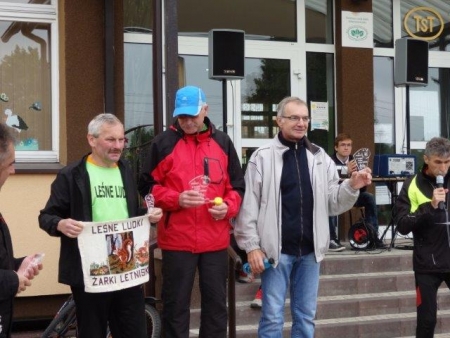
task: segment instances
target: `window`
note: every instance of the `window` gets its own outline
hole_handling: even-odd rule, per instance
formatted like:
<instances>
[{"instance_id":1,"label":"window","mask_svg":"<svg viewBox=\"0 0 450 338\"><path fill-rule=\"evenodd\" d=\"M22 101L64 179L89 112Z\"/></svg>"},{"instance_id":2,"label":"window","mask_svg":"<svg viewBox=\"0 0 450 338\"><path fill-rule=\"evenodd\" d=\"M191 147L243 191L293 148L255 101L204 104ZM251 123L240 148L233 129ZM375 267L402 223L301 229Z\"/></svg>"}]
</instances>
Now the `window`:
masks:
<instances>
[{"instance_id":1,"label":"window","mask_svg":"<svg viewBox=\"0 0 450 338\"><path fill-rule=\"evenodd\" d=\"M305 7L306 11L305 16L306 24L305 22L306 42L310 43L333 44L333 2L329 0L316 0L312 1L305 1Z\"/></svg>"},{"instance_id":2,"label":"window","mask_svg":"<svg viewBox=\"0 0 450 338\"><path fill-rule=\"evenodd\" d=\"M308 88L307 100L312 120L309 125L308 138L313 142L324 148L327 153L332 154L334 149L334 127L335 123L334 84L334 54L307 52L307 90ZM328 109L328 119L322 120L312 108L312 101L318 106L322 106Z\"/></svg>"},{"instance_id":3,"label":"window","mask_svg":"<svg viewBox=\"0 0 450 338\"><path fill-rule=\"evenodd\" d=\"M178 2L178 28L181 35L203 35L213 28L241 29L245 31L247 39L251 39L281 41L297 41L296 5L296 1L272 1L262 0L246 1L236 0L222 1L200 0L184 0ZM198 13L199 9L204 14L200 18Z\"/></svg>"},{"instance_id":4,"label":"window","mask_svg":"<svg viewBox=\"0 0 450 338\"><path fill-rule=\"evenodd\" d=\"M124 69L125 111L125 129L145 124L153 124L154 119L153 108L153 101L152 62L152 45L143 43L124 43Z\"/></svg>"},{"instance_id":5,"label":"window","mask_svg":"<svg viewBox=\"0 0 450 338\"><path fill-rule=\"evenodd\" d=\"M392 0L378 0L372 2L373 10L373 18L374 22L373 26L374 34L374 46L384 48L393 48L393 11Z\"/></svg>"},{"instance_id":6,"label":"window","mask_svg":"<svg viewBox=\"0 0 450 338\"><path fill-rule=\"evenodd\" d=\"M16 162L58 162L58 129L57 106L58 90L53 77L58 73L56 58L57 48L52 40L56 41L57 31L57 15L56 6L42 6L42 4L50 4L50 0L32 0L28 2L33 4L9 4L0 0L0 60L0 122L5 123L13 129L18 141L16 148Z\"/></svg>"},{"instance_id":7,"label":"window","mask_svg":"<svg viewBox=\"0 0 450 338\"><path fill-rule=\"evenodd\" d=\"M394 95L394 86L392 80L394 76L394 62L393 58L387 57L374 57L374 115L375 119L374 123L375 141L375 154L391 154L395 153L395 141L394 137L395 133L395 125L394 112L395 108Z\"/></svg>"},{"instance_id":8,"label":"window","mask_svg":"<svg viewBox=\"0 0 450 338\"><path fill-rule=\"evenodd\" d=\"M245 81L242 81L241 88L241 96L242 109L241 113L242 125L242 138L271 139L275 136L279 129L276 122L277 106L279 102L291 92L289 77L290 73L290 61L281 59L269 59L245 58Z\"/></svg>"}]
</instances>

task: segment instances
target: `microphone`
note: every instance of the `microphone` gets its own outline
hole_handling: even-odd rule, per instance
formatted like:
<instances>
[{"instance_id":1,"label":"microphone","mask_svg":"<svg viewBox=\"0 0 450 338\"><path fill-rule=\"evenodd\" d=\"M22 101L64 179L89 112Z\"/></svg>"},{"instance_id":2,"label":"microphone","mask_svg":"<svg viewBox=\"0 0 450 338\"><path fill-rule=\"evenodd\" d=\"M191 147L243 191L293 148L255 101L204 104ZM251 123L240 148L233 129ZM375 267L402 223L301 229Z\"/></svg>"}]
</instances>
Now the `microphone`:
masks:
<instances>
[{"instance_id":1,"label":"microphone","mask_svg":"<svg viewBox=\"0 0 450 338\"><path fill-rule=\"evenodd\" d=\"M436 187L439 188L443 188L444 184L444 177L442 175L438 175L437 177L436 175ZM438 207L438 208L442 210L445 209L445 203L442 201L440 201Z\"/></svg>"}]
</instances>

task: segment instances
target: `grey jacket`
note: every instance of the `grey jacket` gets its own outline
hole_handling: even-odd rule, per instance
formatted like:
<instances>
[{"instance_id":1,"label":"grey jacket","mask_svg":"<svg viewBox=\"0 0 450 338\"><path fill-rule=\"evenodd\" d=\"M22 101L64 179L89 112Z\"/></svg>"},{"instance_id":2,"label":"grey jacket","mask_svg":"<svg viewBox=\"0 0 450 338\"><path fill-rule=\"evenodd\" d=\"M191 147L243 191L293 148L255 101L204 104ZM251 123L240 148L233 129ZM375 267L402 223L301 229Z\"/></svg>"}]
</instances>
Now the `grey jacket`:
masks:
<instances>
[{"instance_id":1,"label":"grey jacket","mask_svg":"<svg viewBox=\"0 0 450 338\"><path fill-rule=\"evenodd\" d=\"M283 163L283 153L289 149L279 141L278 134L270 143L257 149L249 160L245 175L246 189L242 205L235 224L234 234L239 247L247 252L260 248L269 257L275 260L274 267L278 264L281 248L281 215L281 198L280 185ZM359 190L352 189L348 179L339 184L339 176L334 162L324 150L306 139L305 143L314 201L313 218L313 230L315 254L317 262L321 261L328 249L329 243L329 223L328 216L340 214L350 209L358 198Z\"/></svg>"}]
</instances>

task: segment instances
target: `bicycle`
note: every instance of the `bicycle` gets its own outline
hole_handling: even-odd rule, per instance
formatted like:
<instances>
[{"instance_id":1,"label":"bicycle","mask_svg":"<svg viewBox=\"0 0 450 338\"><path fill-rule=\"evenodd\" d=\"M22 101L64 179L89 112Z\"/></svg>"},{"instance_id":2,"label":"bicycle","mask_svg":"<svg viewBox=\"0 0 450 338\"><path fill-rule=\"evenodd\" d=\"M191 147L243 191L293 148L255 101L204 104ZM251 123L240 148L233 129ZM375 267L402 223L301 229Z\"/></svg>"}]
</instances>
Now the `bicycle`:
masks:
<instances>
[{"instance_id":1,"label":"bicycle","mask_svg":"<svg viewBox=\"0 0 450 338\"><path fill-rule=\"evenodd\" d=\"M72 336L74 331L76 332L76 312L75 303L71 294L58 311L53 319L42 335L42 338L47 338L68 337Z\"/></svg>"},{"instance_id":2,"label":"bicycle","mask_svg":"<svg viewBox=\"0 0 450 338\"><path fill-rule=\"evenodd\" d=\"M42 338L67 338L76 336L76 309L72 294L64 303L42 335ZM147 328L147 338L159 338L161 335L161 321L158 310L156 308L157 299L153 297L145 297L145 312ZM112 338L109 327L108 325L106 338Z\"/></svg>"}]
</instances>

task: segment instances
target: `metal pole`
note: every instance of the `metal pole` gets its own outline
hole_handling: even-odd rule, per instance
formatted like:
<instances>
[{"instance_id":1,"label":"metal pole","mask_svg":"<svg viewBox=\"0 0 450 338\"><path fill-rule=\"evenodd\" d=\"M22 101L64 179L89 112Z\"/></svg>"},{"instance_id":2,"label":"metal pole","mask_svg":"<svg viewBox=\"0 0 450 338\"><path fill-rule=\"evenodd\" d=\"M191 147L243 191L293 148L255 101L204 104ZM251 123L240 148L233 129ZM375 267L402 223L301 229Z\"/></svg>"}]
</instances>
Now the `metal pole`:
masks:
<instances>
[{"instance_id":1,"label":"metal pole","mask_svg":"<svg viewBox=\"0 0 450 338\"><path fill-rule=\"evenodd\" d=\"M154 135L156 135L163 131L163 74L162 67L163 69L162 48L162 7L161 0L153 0L153 32L152 36L153 40L153 47L152 51L153 59L153 97L154 127Z\"/></svg>"},{"instance_id":2,"label":"metal pole","mask_svg":"<svg viewBox=\"0 0 450 338\"><path fill-rule=\"evenodd\" d=\"M114 103L114 1L108 0L104 0L105 16L105 43L104 47L105 51L105 77L104 92L105 90L104 99L104 111L107 113L111 113L115 114Z\"/></svg>"},{"instance_id":3,"label":"metal pole","mask_svg":"<svg viewBox=\"0 0 450 338\"><path fill-rule=\"evenodd\" d=\"M222 81L222 90L223 108L223 130L226 134L227 132L227 81L228 80L224 79Z\"/></svg>"},{"instance_id":4,"label":"metal pole","mask_svg":"<svg viewBox=\"0 0 450 338\"><path fill-rule=\"evenodd\" d=\"M410 154L410 134L411 130L410 125L410 101L409 103L410 90L409 85L406 85L406 133L407 131L406 140L406 154Z\"/></svg>"}]
</instances>

